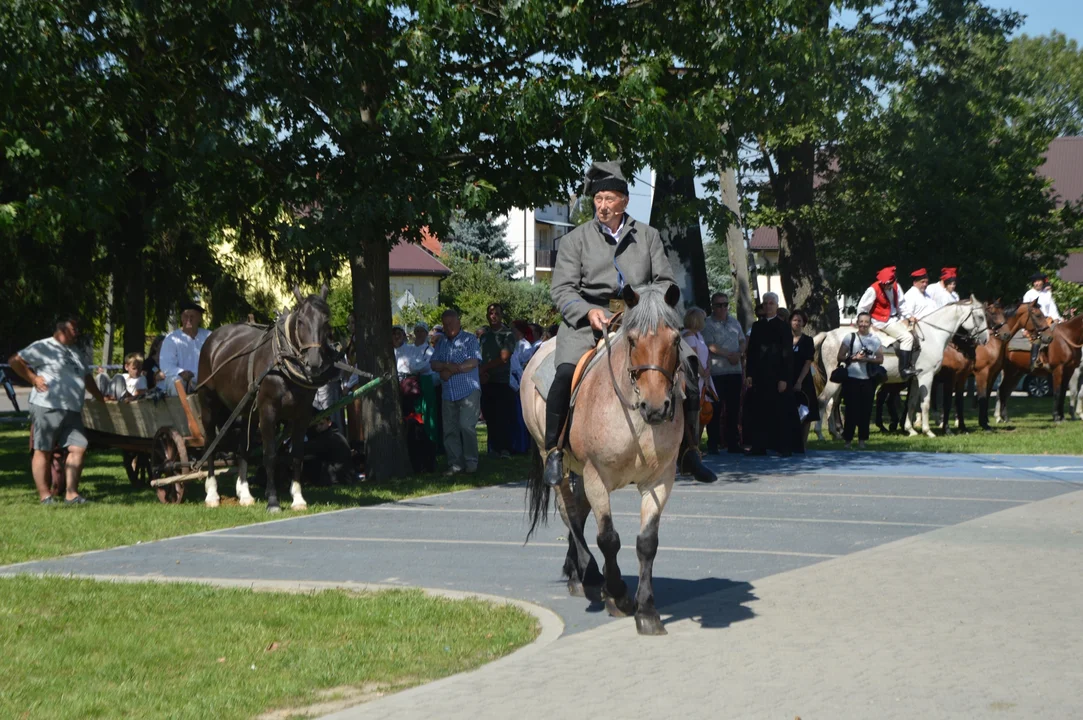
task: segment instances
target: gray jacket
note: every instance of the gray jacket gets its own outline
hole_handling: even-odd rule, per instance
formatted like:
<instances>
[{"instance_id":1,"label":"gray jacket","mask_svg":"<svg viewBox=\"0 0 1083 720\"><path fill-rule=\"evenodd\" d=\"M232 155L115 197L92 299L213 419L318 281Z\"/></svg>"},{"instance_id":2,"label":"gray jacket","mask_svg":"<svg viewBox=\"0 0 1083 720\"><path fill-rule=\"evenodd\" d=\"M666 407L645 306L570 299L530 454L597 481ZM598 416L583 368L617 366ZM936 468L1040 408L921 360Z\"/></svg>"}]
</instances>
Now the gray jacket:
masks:
<instances>
[{"instance_id":1,"label":"gray jacket","mask_svg":"<svg viewBox=\"0 0 1083 720\"><path fill-rule=\"evenodd\" d=\"M675 283L672 268L657 230L627 216L617 242L603 233L597 220L593 219L579 226L560 239L560 245L552 275L551 299L567 325L576 328L588 326L587 313L594 308L601 308L610 316L608 301L618 297L623 285L637 288L654 283Z\"/></svg>"}]
</instances>

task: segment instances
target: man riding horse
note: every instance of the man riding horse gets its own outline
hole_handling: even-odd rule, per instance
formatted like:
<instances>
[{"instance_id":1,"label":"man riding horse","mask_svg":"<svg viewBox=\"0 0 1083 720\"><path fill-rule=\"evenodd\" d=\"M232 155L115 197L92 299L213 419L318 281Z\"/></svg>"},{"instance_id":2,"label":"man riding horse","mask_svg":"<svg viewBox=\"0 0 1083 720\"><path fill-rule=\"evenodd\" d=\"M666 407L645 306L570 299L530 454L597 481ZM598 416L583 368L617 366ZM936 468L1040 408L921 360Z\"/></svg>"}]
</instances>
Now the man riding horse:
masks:
<instances>
[{"instance_id":1,"label":"man riding horse","mask_svg":"<svg viewBox=\"0 0 1083 720\"><path fill-rule=\"evenodd\" d=\"M958 268L952 267L945 267L941 269L940 277L940 281L929 286L927 290L928 295L934 299L938 308L953 302L957 302L961 299L956 291Z\"/></svg>"},{"instance_id":2,"label":"man riding horse","mask_svg":"<svg viewBox=\"0 0 1083 720\"><path fill-rule=\"evenodd\" d=\"M1062 318L1053 296L1051 287L1046 274L1039 272L1030 277L1031 287L1023 296L1023 303L1030 303L1037 301L1042 314L1053 323L1061 322ZM1032 372L1040 366L1040 353L1042 346L1048 345L1052 338L1051 334L1046 334L1046 339L1027 330L1023 330L1031 342L1031 357L1030 368Z\"/></svg>"},{"instance_id":3,"label":"man riding horse","mask_svg":"<svg viewBox=\"0 0 1083 720\"><path fill-rule=\"evenodd\" d=\"M911 331L912 323L906 310L905 301L896 279L896 266L890 266L882 269L877 273L876 280L864 293L857 306L858 312L867 312L871 315L873 327L897 341L896 351L900 376L905 379L912 377L917 373L912 365L914 338Z\"/></svg>"},{"instance_id":4,"label":"man riding horse","mask_svg":"<svg viewBox=\"0 0 1083 720\"><path fill-rule=\"evenodd\" d=\"M629 199L628 186L617 162L594 162L586 174L584 192L593 196L595 218L579 226L562 238L552 277L551 299L564 320L557 335L556 372L546 401L544 482L553 487L560 485L564 474L561 435L568 417L573 378L577 363L584 354L594 348L615 314L623 309L621 294L626 286L638 287L656 283L675 283L671 265L657 230L630 217L626 212ZM703 482L714 482L717 476L702 464L698 452L698 441L687 428L697 428L699 397L695 391L685 393L686 430L679 457L680 469ZM696 354L682 347L682 357Z\"/></svg>"}]
</instances>

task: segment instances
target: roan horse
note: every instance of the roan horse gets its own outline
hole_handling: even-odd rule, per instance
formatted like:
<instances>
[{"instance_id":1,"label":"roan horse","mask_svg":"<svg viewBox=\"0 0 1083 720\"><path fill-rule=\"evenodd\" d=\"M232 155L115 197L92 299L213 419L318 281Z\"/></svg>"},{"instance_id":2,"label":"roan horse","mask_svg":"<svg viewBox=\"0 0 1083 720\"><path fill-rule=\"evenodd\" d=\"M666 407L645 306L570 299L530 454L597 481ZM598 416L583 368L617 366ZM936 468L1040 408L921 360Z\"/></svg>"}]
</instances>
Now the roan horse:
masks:
<instances>
[{"instance_id":1,"label":"roan horse","mask_svg":"<svg viewBox=\"0 0 1083 720\"><path fill-rule=\"evenodd\" d=\"M916 437L915 414L920 402L924 430L928 436L935 437L929 418L932 382L942 363L945 348L953 335L962 328L969 336L982 345L988 340L988 325L982 304L972 297L968 300L945 305L919 320L917 325L921 338L921 348L917 359L918 375L911 381L916 381L918 392L910 391L905 425L909 435ZM838 397L842 386L828 379L819 395L821 421L817 421L816 432L820 440L824 439L822 432L822 420L827 417L832 437L840 437ZM840 345L855 329L839 328L819 335L815 339L822 365L828 376L834 367ZM897 356L885 354L884 367L887 371L887 384L906 384L899 375Z\"/></svg>"},{"instance_id":2,"label":"roan horse","mask_svg":"<svg viewBox=\"0 0 1083 720\"><path fill-rule=\"evenodd\" d=\"M673 486L683 431L682 392L683 375L680 342L681 317L675 308L681 295L676 285L665 289L652 284L638 294L627 286L622 293L626 304L622 332L614 337L599 365L582 379L565 446L565 468L580 477L566 480L558 487L557 507L569 531L569 548L564 566L570 594L604 601L611 615L622 616L634 614L639 634L666 635L653 599L653 562L657 551L659 519ZM610 510L610 493L634 483L641 494L641 523L635 546L640 564L639 582L634 600L629 595L616 561L621 544ZM535 388L534 374L541 361L556 349L553 341L541 346L524 371L520 392L526 425L539 448L544 446L545 402ZM537 454L528 490L531 519L530 537L540 521L548 519L549 489L542 479L542 458ZM583 537L586 519L592 510L598 525L597 545L605 557L603 577Z\"/></svg>"},{"instance_id":3,"label":"roan horse","mask_svg":"<svg viewBox=\"0 0 1083 720\"><path fill-rule=\"evenodd\" d=\"M1069 381L1076 368L1080 366L1083 337L1083 314L1053 326L1051 344L1042 351L1043 366L1034 370L1034 375L1051 375L1053 386L1053 421L1058 422L1063 421L1065 400ZM1030 372L1030 351L1008 350L1004 369L1004 375L999 389L996 417L997 422L1006 422L1008 418L1007 401L1020 378Z\"/></svg>"},{"instance_id":4,"label":"roan horse","mask_svg":"<svg viewBox=\"0 0 1083 720\"><path fill-rule=\"evenodd\" d=\"M944 398L941 425L945 435L951 435L949 424L953 395L955 402L957 430L965 432L964 394L968 378L974 374L979 407L979 424L982 430L991 430L989 419L989 400L993 382L1002 370L1005 361L1009 339L1020 329L1041 331L1045 326L1045 320L1036 301L1032 303L1023 303L1005 313L998 302L986 305L987 316L991 324L989 341L984 345L977 345L972 356L951 344L945 350L943 366L940 376L944 381Z\"/></svg>"},{"instance_id":5,"label":"roan horse","mask_svg":"<svg viewBox=\"0 0 1083 720\"><path fill-rule=\"evenodd\" d=\"M268 329L242 324L225 325L213 331L204 344L200 356L198 377L202 378L198 392L207 432L207 448L219 432L237 432L238 439L236 492L241 505L254 505L247 481L249 430L252 415L256 415L261 436L268 512L280 512L275 480L278 425L284 422L289 424L292 441L292 510L304 510L307 505L301 493L300 478L302 469L305 433L313 413L312 403L317 389L334 369L335 354L330 344L330 311L326 301L328 289L324 284L320 294L303 298L295 286L294 292L298 305ZM206 506L217 507L220 501L214 471L214 457L207 457ZM230 428L223 427L231 412L243 401L245 405ZM254 399L245 396L250 386L264 375Z\"/></svg>"}]
</instances>

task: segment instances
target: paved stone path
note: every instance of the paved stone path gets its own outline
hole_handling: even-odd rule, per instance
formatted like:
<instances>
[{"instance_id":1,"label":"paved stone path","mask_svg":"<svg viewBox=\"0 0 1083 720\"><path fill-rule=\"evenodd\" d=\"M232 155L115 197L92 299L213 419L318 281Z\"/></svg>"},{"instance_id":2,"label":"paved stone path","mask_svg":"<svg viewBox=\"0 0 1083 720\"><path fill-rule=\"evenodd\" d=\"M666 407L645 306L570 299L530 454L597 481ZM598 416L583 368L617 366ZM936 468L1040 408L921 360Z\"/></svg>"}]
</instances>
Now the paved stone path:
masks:
<instances>
[{"instance_id":1,"label":"paved stone path","mask_svg":"<svg viewBox=\"0 0 1083 720\"><path fill-rule=\"evenodd\" d=\"M682 482L662 518L655 591L670 636L640 639L629 620L614 621L583 599L568 598L558 575L566 548L559 518L524 547L523 486L507 485L382 506L307 516L5 568L1 572L51 572L103 576L198 578L269 582L381 583L494 594L532 601L554 610L565 622L563 638L477 670L343 712L337 717L507 717L509 706L521 717L613 716L823 717L1067 717L1080 709L1083 639L1083 458L1052 457L818 453L804 460L744 459L718 462L730 482L709 486ZM632 490L614 495L617 529L624 536L623 571L634 586L638 498Z\"/></svg>"}]
</instances>

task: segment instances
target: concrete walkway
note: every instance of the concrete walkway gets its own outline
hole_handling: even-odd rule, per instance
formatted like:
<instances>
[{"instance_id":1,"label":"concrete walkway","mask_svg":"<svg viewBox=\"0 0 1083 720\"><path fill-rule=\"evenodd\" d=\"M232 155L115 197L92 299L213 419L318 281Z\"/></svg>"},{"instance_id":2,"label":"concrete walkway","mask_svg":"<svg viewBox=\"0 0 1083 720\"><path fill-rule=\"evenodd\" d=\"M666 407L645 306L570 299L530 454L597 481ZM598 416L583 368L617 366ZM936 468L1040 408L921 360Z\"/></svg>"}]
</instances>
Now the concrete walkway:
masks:
<instances>
[{"instance_id":1,"label":"concrete walkway","mask_svg":"<svg viewBox=\"0 0 1083 720\"><path fill-rule=\"evenodd\" d=\"M1083 497L1083 490L1014 508L712 594L669 608L668 637L639 638L631 620L622 620L557 641L540 652L511 657L471 673L449 678L329 716L338 720L442 717L446 719L587 717L836 719L841 718L1073 718L1083 710Z\"/></svg>"},{"instance_id":2,"label":"concrete walkway","mask_svg":"<svg viewBox=\"0 0 1083 720\"><path fill-rule=\"evenodd\" d=\"M542 641L491 665L339 713L336 718L538 718L567 717L874 718L1077 717L1083 707L1083 457L820 452L803 459L712 457L724 481L710 487L681 480L663 516L655 586L668 637L639 638L631 620L615 620L581 598L569 598L558 575L567 545L559 518L524 546L523 486L515 483L385 505L309 515L1 568L0 575L23 572L65 574L128 580L188 580L266 588L420 586L457 596L475 593L513 598L549 608ZM616 525L624 540L621 569L634 586L638 495L628 489L612 496Z\"/></svg>"}]
</instances>

